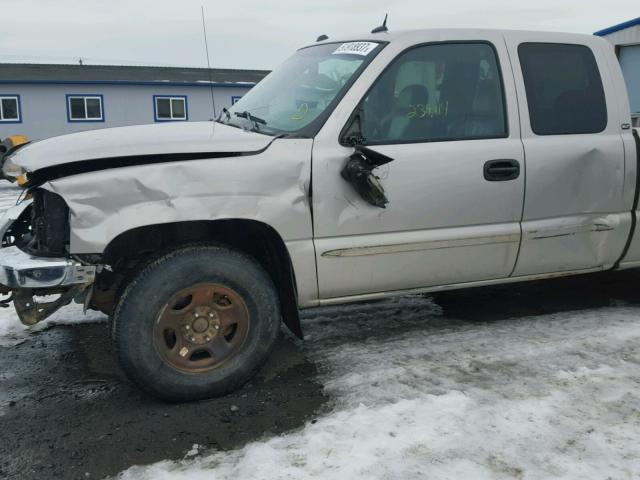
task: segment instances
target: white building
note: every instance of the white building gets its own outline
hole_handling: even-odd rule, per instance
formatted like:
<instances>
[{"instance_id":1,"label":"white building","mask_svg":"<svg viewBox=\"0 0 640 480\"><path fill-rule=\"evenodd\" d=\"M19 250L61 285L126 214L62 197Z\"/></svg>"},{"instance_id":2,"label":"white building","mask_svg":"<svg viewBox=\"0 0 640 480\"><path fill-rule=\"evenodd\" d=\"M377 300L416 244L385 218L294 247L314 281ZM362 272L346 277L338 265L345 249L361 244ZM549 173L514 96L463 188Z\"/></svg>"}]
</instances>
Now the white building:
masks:
<instances>
[{"instance_id":1,"label":"white building","mask_svg":"<svg viewBox=\"0 0 640 480\"><path fill-rule=\"evenodd\" d=\"M246 70L120 66L31 64L0 64L0 139L15 134L23 134L34 140L90 129L171 121L194 121L209 120L214 117L212 94L217 114L223 107L229 107L269 72L261 70Z\"/></svg>"}]
</instances>

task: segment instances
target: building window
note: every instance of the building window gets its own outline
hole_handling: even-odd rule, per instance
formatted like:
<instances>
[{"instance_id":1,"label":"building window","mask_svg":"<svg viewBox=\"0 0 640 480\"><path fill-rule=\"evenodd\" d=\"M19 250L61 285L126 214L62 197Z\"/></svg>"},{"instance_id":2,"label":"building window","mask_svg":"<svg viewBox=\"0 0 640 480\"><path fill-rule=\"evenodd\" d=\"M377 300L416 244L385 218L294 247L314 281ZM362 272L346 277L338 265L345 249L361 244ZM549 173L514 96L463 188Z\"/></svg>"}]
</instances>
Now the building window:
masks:
<instances>
[{"instance_id":1,"label":"building window","mask_svg":"<svg viewBox=\"0 0 640 480\"><path fill-rule=\"evenodd\" d=\"M154 116L156 122L167 121L188 121L187 96L154 96Z\"/></svg>"},{"instance_id":2,"label":"building window","mask_svg":"<svg viewBox=\"0 0 640 480\"><path fill-rule=\"evenodd\" d=\"M524 80L532 131L538 135L557 135L598 133L603 131L607 124L607 108L602 81L594 55L588 47L581 45L545 43L522 43L518 50Z\"/></svg>"},{"instance_id":3,"label":"building window","mask_svg":"<svg viewBox=\"0 0 640 480\"><path fill-rule=\"evenodd\" d=\"M19 95L0 95L0 122L5 123L21 123L20 99Z\"/></svg>"},{"instance_id":4,"label":"building window","mask_svg":"<svg viewBox=\"0 0 640 480\"><path fill-rule=\"evenodd\" d=\"M67 104L68 122L104 122L103 99L102 95L67 95Z\"/></svg>"},{"instance_id":5,"label":"building window","mask_svg":"<svg viewBox=\"0 0 640 480\"><path fill-rule=\"evenodd\" d=\"M231 99L231 104L233 105L237 103L242 97L243 96L232 96Z\"/></svg>"}]
</instances>

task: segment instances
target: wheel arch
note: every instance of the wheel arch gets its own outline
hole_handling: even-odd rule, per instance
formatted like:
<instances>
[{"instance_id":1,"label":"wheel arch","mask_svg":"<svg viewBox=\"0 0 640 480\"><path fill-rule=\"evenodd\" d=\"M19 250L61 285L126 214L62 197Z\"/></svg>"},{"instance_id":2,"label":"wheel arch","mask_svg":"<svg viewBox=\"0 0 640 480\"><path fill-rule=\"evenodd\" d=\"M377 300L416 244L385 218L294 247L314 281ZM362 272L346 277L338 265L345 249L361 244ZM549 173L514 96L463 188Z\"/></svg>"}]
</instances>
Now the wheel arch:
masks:
<instances>
[{"instance_id":1,"label":"wheel arch","mask_svg":"<svg viewBox=\"0 0 640 480\"><path fill-rule=\"evenodd\" d=\"M298 296L295 272L290 254L280 234L271 226L263 222L246 219L221 219L217 220L187 221L146 225L123 232L109 242L102 255L103 263L116 267L135 258L148 258L174 248L204 242L222 245L238 250L251 256L265 269L272 279L278 292L283 321L290 331L300 338L303 336L298 309Z\"/></svg>"}]
</instances>

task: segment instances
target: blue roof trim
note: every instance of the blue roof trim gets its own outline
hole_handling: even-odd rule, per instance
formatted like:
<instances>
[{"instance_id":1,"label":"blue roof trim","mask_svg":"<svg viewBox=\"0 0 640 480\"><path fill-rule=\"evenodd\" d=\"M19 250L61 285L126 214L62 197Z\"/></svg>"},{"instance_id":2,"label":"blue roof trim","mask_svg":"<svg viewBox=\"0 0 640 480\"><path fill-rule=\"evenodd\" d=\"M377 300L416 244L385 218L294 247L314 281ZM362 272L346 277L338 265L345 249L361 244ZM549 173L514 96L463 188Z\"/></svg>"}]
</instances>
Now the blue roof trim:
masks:
<instances>
[{"instance_id":1,"label":"blue roof trim","mask_svg":"<svg viewBox=\"0 0 640 480\"><path fill-rule=\"evenodd\" d=\"M635 26L640 25L640 17L606 28L601 30L594 33L594 35L599 36L605 36L615 32L629 28Z\"/></svg>"},{"instance_id":2,"label":"blue roof trim","mask_svg":"<svg viewBox=\"0 0 640 480\"><path fill-rule=\"evenodd\" d=\"M119 81L85 80L67 80L63 81L47 80L0 80L0 85L117 85L140 86L149 86L160 87L164 86L179 87L204 87L209 88L212 86L216 88L251 88L257 84L249 82L237 83L222 83L190 82L132 81L125 80Z\"/></svg>"}]
</instances>

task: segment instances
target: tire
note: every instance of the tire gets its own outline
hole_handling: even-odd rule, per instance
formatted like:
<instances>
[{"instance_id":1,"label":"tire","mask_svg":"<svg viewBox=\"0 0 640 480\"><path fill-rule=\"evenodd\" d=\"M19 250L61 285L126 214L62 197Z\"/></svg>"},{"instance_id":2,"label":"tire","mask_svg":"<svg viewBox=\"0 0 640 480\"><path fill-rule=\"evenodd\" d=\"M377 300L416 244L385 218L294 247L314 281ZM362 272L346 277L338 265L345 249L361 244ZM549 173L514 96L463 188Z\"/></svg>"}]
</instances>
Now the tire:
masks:
<instances>
[{"instance_id":1,"label":"tire","mask_svg":"<svg viewBox=\"0 0 640 480\"><path fill-rule=\"evenodd\" d=\"M158 398L172 402L190 401L225 395L243 385L264 361L273 347L279 333L281 317L277 292L271 279L262 267L249 257L241 253L224 247L194 246L179 249L159 258L142 269L125 289L116 306L113 317L114 341L119 361L128 378L145 391Z\"/></svg>"}]
</instances>

